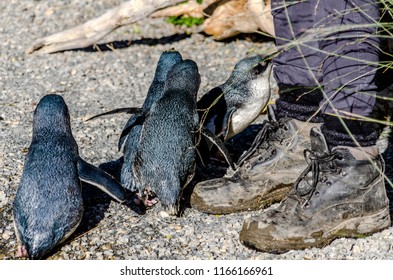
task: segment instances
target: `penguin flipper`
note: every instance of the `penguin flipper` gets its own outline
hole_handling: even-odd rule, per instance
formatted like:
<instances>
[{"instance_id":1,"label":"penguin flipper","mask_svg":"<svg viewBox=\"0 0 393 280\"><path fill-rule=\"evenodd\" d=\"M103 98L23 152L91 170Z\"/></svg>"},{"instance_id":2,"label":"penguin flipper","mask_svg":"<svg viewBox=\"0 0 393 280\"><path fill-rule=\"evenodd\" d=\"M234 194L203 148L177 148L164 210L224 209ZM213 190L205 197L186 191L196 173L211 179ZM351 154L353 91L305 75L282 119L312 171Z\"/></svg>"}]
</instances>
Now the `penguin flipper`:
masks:
<instances>
[{"instance_id":1,"label":"penguin flipper","mask_svg":"<svg viewBox=\"0 0 393 280\"><path fill-rule=\"evenodd\" d=\"M235 164L234 164L230 155L223 142L213 133L209 130L203 127L202 130L202 134L217 147L224 157L227 162L229 166L233 171L236 170Z\"/></svg>"},{"instance_id":2,"label":"penguin flipper","mask_svg":"<svg viewBox=\"0 0 393 280\"><path fill-rule=\"evenodd\" d=\"M103 163L98 166L98 168L109 174L113 177L120 182L120 175L122 167L124 163L124 156L121 156L119 159Z\"/></svg>"},{"instance_id":3,"label":"penguin flipper","mask_svg":"<svg viewBox=\"0 0 393 280\"><path fill-rule=\"evenodd\" d=\"M217 135L222 129L222 120L225 116L224 114L227 110L227 106L222 89L219 87L214 88L204 95L201 98L197 103L197 107L199 112L200 121L201 125L205 126L211 131L212 131Z\"/></svg>"},{"instance_id":4,"label":"penguin flipper","mask_svg":"<svg viewBox=\"0 0 393 280\"><path fill-rule=\"evenodd\" d=\"M130 132L134 127L143 125L143 124L148 113L146 113L144 114L138 115L134 121L132 122L127 123L122 132L119 139L118 147L119 151L121 150L124 144L127 137Z\"/></svg>"},{"instance_id":5,"label":"penguin flipper","mask_svg":"<svg viewBox=\"0 0 393 280\"><path fill-rule=\"evenodd\" d=\"M106 112L96 115L87 119L86 121L89 121L102 116L114 114L120 113L135 114L141 113L143 110L142 108L132 107L127 107L125 108L119 108Z\"/></svg>"},{"instance_id":6,"label":"penguin flipper","mask_svg":"<svg viewBox=\"0 0 393 280\"><path fill-rule=\"evenodd\" d=\"M124 189L117 180L112 177L112 176L91 164L88 163L79 157L77 163L78 173L80 180L87 183L95 186L101 190L109 195L117 201L121 203L126 202L126 193Z\"/></svg>"},{"instance_id":7,"label":"penguin flipper","mask_svg":"<svg viewBox=\"0 0 393 280\"><path fill-rule=\"evenodd\" d=\"M236 110L235 108L230 108L232 109L227 109L226 113L222 121L221 131L216 134L219 136L223 135L224 142L225 140L226 142L229 133L230 125L233 115Z\"/></svg>"}]
</instances>

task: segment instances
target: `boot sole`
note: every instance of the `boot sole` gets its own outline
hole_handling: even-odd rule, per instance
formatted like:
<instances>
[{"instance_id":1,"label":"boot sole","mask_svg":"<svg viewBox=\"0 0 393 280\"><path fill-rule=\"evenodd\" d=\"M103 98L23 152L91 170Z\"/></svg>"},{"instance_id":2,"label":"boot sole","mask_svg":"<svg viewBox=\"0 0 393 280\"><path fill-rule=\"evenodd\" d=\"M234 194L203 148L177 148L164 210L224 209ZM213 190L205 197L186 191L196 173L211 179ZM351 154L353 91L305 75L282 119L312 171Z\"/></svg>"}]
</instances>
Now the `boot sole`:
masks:
<instances>
[{"instance_id":1,"label":"boot sole","mask_svg":"<svg viewBox=\"0 0 393 280\"><path fill-rule=\"evenodd\" d=\"M285 185L262 196L256 196L252 199L244 201L242 201L236 205L220 206L209 205L205 203L203 199L198 196L193 194L191 200L191 207L201 212L209 214L215 214L217 215L234 213L246 211L254 211L267 208L273 204L281 202L286 197L290 190L292 185Z\"/></svg>"},{"instance_id":2,"label":"boot sole","mask_svg":"<svg viewBox=\"0 0 393 280\"><path fill-rule=\"evenodd\" d=\"M260 230L249 230L246 221L243 225L239 238L241 243L246 246L263 252L278 254L284 253L293 250L302 250L313 247L320 248L325 247L337 238L362 238L368 236L385 229L391 226L389 207L386 207L378 212L369 216L353 218L341 223L325 233L320 237L312 237L305 239L300 238L277 240L262 233L258 234Z\"/></svg>"}]
</instances>

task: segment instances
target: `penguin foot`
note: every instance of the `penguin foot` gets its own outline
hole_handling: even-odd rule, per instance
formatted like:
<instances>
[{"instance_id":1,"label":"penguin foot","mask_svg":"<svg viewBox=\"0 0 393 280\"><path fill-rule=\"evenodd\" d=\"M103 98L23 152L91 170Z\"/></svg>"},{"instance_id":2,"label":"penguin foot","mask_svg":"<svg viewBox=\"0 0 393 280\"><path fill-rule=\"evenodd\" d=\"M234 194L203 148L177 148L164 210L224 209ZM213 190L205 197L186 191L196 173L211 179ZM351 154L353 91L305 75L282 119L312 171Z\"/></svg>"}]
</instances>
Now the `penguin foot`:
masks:
<instances>
[{"instance_id":1,"label":"penguin foot","mask_svg":"<svg viewBox=\"0 0 393 280\"><path fill-rule=\"evenodd\" d=\"M26 247L22 245L20 245L20 247L19 245L16 253L16 257L20 258L25 257L25 258L29 258L29 257Z\"/></svg>"},{"instance_id":2,"label":"penguin foot","mask_svg":"<svg viewBox=\"0 0 393 280\"><path fill-rule=\"evenodd\" d=\"M147 207L151 207L158 203L158 199L156 198L155 194L150 191L146 190L145 190L142 195L138 193L138 197L134 199L134 201L136 205L140 205L140 203L142 203Z\"/></svg>"}]
</instances>

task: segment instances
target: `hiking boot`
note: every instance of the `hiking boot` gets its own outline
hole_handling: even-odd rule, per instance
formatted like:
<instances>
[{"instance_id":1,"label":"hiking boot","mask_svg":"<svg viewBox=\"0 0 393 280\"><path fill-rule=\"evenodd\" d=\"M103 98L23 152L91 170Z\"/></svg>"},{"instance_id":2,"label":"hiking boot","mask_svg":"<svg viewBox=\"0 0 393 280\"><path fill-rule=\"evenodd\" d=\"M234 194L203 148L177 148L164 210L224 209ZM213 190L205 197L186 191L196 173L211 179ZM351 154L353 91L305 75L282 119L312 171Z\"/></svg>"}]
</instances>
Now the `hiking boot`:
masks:
<instances>
[{"instance_id":1,"label":"hiking boot","mask_svg":"<svg viewBox=\"0 0 393 280\"><path fill-rule=\"evenodd\" d=\"M391 225L389 210L389 204L383 179L384 163L376 146L362 148L346 147L336 147L329 151L324 137L318 129L311 129L311 150L305 150L305 155L309 165L300 176L286 199L277 207L267 209L260 214L245 221L240 234L240 240L242 244L264 252L275 253L281 253L291 250L298 250L313 247L323 247L338 237L347 237L352 238L363 237L387 228Z\"/></svg>"},{"instance_id":2,"label":"hiking boot","mask_svg":"<svg viewBox=\"0 0 393 280\"><path fill-rule=\"evenodd\" d=\"M269 107L269 120L265 121L261 130L256 137L250 149L241 156L238 162L238 167L234 174L230 176L226 176L198 183L195 187L191 197L191 203L192 207L200 211L213 214L224 214L243 211L255 210L268 207L273 203L279 202L284 199L300 173L307 165L304 160L303 155L303 150L310 147L309 137L310 129L317 124L303 122L290 118L276 120L273 107Z\"/></svg>"}]
</instances>

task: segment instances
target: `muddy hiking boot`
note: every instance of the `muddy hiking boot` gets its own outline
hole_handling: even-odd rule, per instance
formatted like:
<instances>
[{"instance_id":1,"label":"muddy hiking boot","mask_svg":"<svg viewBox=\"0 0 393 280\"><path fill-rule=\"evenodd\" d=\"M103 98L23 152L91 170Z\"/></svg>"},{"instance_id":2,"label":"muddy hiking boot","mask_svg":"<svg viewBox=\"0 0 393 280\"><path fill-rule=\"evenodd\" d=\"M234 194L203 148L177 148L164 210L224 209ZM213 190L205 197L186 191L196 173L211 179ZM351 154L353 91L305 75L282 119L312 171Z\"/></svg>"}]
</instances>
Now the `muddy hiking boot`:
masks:
<instances>
[{"instance_id":1,"label":"muddy hiking boot","mask_svg":"<svg viewBox=\"0 0 393 280\"><path fill-rule=\"evenodd\" d=\"M347 237L354 238L366 236L389 227L391 224L388 199L386 193L383 176L384 164L376 146L363 148L343 147L335 147L330 152L322 133L317 129L311 129L311 150L306 150L305 155L309 165L300 176L286 199L276 208L272 207L265 210L260 214L245 220L240 235L240 240L242 244L264 252L275 253L281 253L291 250L298 250L313 247L323 247L338 237Z\"/></svg>"},{"instance_id":2,"label":"muddy hiking boot","mask_svg":"<svg viewBox=\"0 0 393 280\"><path fill-rule=\"evenodd\" d=\"M238 164L238 168L234 174L230 176L226 176L198 183L195 187L191 197L191 203L192 207L200 211L213 214L225 214L243 211L250 211L265 208L284 199L299 175L307 165L304 160L303 153L304 149L310 148L309 134L311 127L315 126L315 123L308 123L289 118L277 120L274 114L274 107L270 105L268 114L269 120L264 122L261 130L256 137L250 149L243 154L239 159Z\"/></svg>"}]
</instances>

